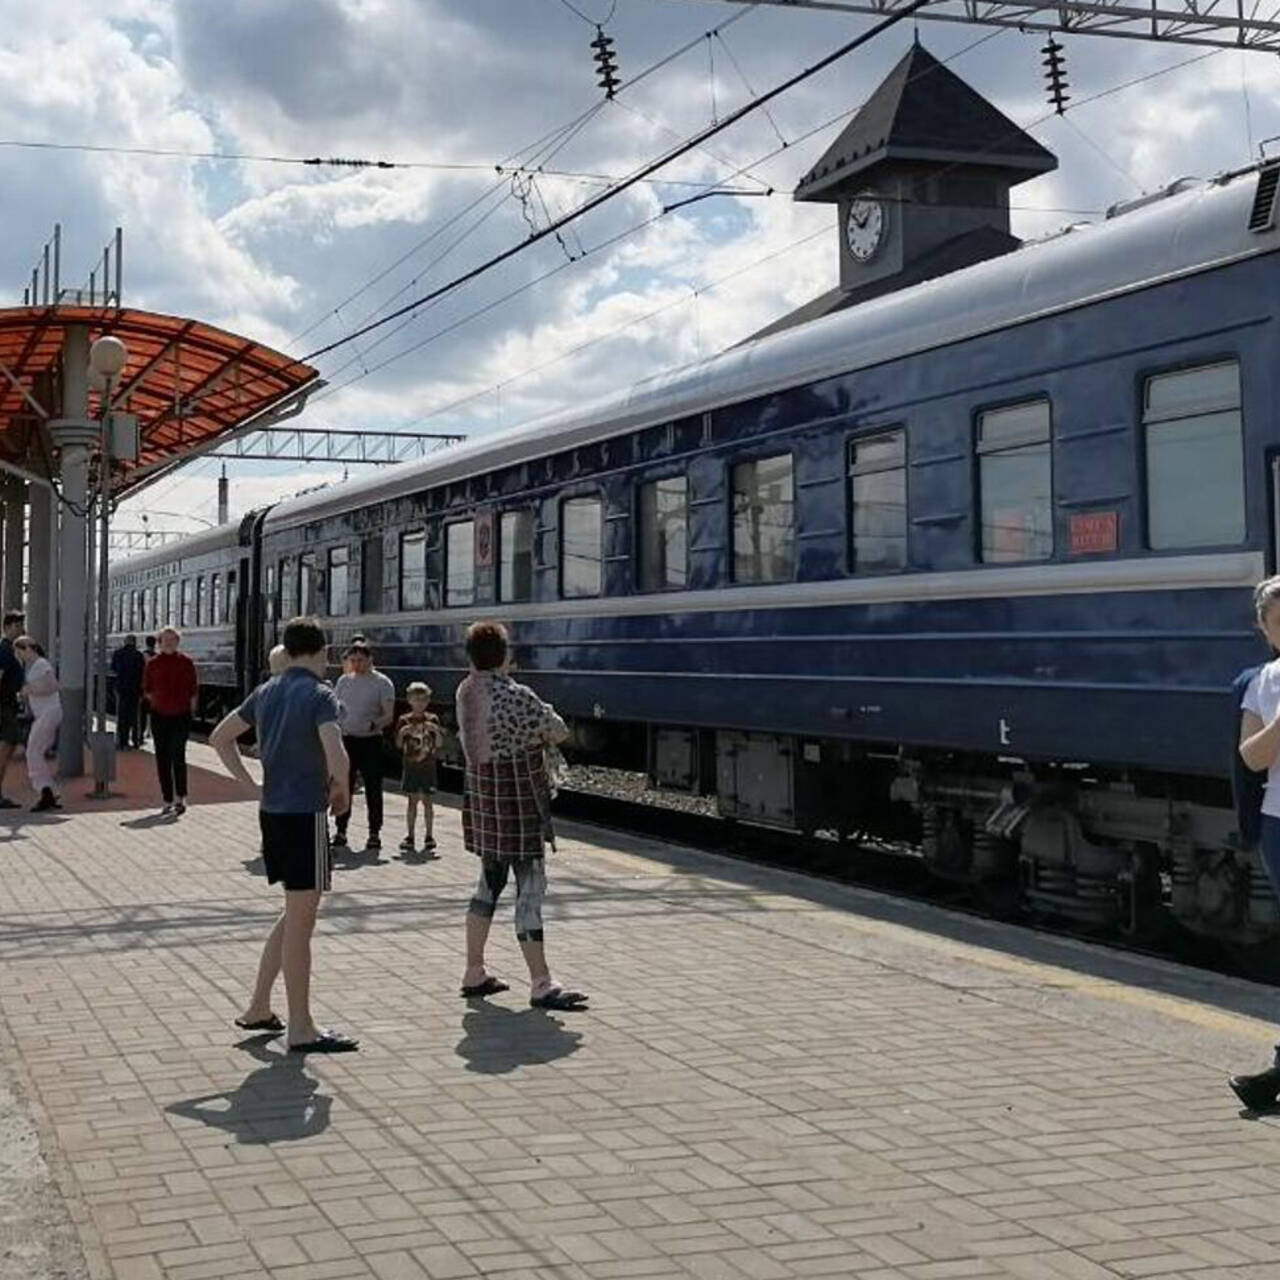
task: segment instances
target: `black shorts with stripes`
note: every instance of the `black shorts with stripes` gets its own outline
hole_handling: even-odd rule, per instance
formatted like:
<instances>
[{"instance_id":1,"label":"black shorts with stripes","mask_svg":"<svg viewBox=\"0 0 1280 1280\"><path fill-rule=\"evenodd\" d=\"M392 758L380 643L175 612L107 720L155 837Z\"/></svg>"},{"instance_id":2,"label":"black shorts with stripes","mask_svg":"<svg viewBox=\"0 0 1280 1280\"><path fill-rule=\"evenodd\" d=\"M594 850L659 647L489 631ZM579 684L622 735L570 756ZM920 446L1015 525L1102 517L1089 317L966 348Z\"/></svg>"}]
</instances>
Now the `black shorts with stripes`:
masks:
<instances>
[{"instance_id":1,"label":"black shorts with stripes","mask_svg":"<svg viewBox=\"0 0 1280 1280\"><path fill-rule=\"evenodd\" d=\"M327 892L331 887L331 859L327 813L274 813L260 810L260 824L264 862L269 883L283 882L284 889L294 891L317 890Z\"/></svg>"}]
</instances>

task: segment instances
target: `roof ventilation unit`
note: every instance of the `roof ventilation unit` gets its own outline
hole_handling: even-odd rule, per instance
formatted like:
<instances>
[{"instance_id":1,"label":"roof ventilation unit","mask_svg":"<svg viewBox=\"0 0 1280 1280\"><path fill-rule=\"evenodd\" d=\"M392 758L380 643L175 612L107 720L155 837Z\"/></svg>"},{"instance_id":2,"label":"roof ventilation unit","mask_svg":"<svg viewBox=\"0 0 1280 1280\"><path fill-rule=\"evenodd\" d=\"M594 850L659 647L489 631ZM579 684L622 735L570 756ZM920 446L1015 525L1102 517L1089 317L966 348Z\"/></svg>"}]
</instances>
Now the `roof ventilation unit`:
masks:
<instances>
[{"instance_id":1,"label":"roof ventilation unit","mask_svg":"<svg viewBox=\"0 0 1280 1280\"><path fill-rule=\"evenodd\" d=\"M1277 190L1280 185L1280 162L1272 162L1263 167L1259 172L1257 185L1248 224L1248 230L1252 232L1263 232L1273 229L1275 225L1275 211Z\"/></svg>"}]
</instances>

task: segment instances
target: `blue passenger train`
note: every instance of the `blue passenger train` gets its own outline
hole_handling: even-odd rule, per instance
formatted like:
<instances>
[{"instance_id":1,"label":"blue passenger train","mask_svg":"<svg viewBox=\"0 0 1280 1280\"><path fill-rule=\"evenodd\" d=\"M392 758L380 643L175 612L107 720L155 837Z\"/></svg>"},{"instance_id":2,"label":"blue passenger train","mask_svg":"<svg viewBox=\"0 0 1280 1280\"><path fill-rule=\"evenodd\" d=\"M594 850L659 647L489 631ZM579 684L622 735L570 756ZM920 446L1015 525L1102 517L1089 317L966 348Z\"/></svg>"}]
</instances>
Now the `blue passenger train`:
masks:
<instances>
[{"instance_id":1,"label":"blue passenger train","mask_svg":"<svg viewBox=\"0 0 1280 1280\"><path fill-rule=\"evenodd\" d=\"M227 706L259 678L284 617L319 613L338 648L360 631L398 686L425 677L446 709L465 668L462 634L475 617L501 618L512 632L521 675L567 715L579 756L647 770L662 785L715 794L725 817L810 832L913 831L938 875L1016 891L1029 909L1134 929L1165 913L1197 932L1250 943L1280 929L1275 901L1254 853L1238 848L1228 780L1236 715L1228 688L1238 670L1267 656L1251 625L1250 587L1276 566L1280 426L1275 417L1280 274L1275 213L1278 167L1266 164L1204 182L1185 182L1096 223L765 337L593 403L257 512L232 527L125 562L113 575L114 631L151 629L168 618L193 628L210 701Z\"/></svg>"}]
</instances>

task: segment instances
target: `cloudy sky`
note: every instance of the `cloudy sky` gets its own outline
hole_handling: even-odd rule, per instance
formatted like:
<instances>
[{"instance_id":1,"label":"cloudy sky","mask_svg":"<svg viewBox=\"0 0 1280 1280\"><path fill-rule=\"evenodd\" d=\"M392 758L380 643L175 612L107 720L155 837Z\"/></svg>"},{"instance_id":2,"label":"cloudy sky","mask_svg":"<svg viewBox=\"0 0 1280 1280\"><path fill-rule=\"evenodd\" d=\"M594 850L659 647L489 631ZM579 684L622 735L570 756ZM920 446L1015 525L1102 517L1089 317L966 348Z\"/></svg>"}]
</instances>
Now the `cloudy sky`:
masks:
<instances>
[{"instance_id":1,"label":"cloudy sky","mask_svg":"<svg viewBox=\"0 0 1280 1280\"><path fill-rule=\"evenodd\" d=\"M621 176L870 25L868 18L701 0L515 0L121 0L111 5L0 0L0 180L5 218L0 274L14 303L55 220L63 223L64 279L84 274L117 224L125 229L125 303L199 317L302 356L475 265L601 189L601 176ZM303 425L363 430L413 429L478 435L727 346L836 282L834 208L792 203L788 193L840 127L804 134L861 103L911 42L907 22L666 169L579 222L435 305L317 361L331 386L314 398ZM1280 133L1280 62L1274 54L1225 51L1181 68L1197 48L1065 36L1070 91L1077 102L1144 75L1173 69L1055 118L1044 101L1039 50L1044 36L922 21L923 43L1060 157L1059 171L1014 190L1014 231L1038 238L1186 174L1210 175L1248 162L1262 140ZM126 506L120 524L194 528L214 516L216 463L201 463ZM339 470L244 464L233 470L232 507L239 510L342 475ZM574 7L614 36L624 91L602 104L588 47L595 29ZM412 166L387 170L302 167L253 157L377 158ZM718 196L661 216L663 208L713 184L778 194ZM513 159L542 166L545 175L518 191L493 166ZM626 82L693 39L696 47L628 87ZM148 156L76 148L152 148L184 155ZM18 143L71 143L72 150L37 149Z\"/></svg>"}]
</instances>

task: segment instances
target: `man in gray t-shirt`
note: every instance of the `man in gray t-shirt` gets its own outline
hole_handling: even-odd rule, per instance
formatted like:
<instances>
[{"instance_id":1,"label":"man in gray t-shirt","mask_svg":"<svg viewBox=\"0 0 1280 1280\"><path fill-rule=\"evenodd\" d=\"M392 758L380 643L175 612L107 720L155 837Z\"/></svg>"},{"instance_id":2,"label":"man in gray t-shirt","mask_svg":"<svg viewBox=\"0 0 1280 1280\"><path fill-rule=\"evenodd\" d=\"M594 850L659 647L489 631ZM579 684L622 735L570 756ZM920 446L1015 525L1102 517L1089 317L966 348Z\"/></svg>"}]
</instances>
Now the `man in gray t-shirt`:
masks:
<instances>
[{"instance_id":1,"label":"man in gray t-shirt","mask_svg":"<svg viewBox=\"0 0 1280 1280\"><path fill-rule=\"evenodd\" d=\"M330 886L327 808L349 811L349 766L339 728L339 707L333 690L322 680L326 663L326 637L313 618L294 618L284 628L283 641L289 661L284 670L258 688L214 729L209 741L230 773L253 788L236 741L251 728L257 731L263 774L259 810L263 857L269 883L283 882L286 908L266 940L250 1005L235 1024L248 1032L278 1032L286 1028L270 1007L275 979L283 969L288 1007L287 1044L291 1052L347 1052L358 1047L354 1039L316 1026L310 1012L311 940L320 897Z\"/></svg>"},{"instance_id":2,"label":"man in gray t-shirt","mask_svg":"<svg viewBox=\"0 0 1280 1280\"><path fill-rule=\"evenodd\" d=\"M373 668L371 650L363 640L356 640L348 648L345 656L348 669L337 681L335 692L341 708L340 721L344 746L350 760L349 792L354 793L357 774L363 779L367 807L369 834L365 849L375 852L381 849L380 832L383 820L383 732L395 717L395 689L390 679ZM351 810L350 806L336 816L337 832L333 842L336 848L347 848L347 831Z\"/></svg>"}]
</instances>

